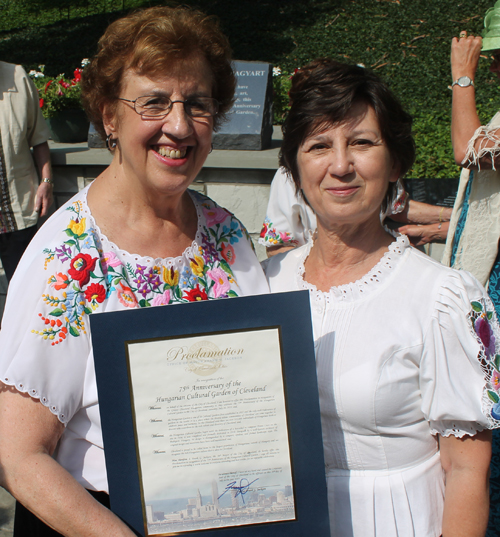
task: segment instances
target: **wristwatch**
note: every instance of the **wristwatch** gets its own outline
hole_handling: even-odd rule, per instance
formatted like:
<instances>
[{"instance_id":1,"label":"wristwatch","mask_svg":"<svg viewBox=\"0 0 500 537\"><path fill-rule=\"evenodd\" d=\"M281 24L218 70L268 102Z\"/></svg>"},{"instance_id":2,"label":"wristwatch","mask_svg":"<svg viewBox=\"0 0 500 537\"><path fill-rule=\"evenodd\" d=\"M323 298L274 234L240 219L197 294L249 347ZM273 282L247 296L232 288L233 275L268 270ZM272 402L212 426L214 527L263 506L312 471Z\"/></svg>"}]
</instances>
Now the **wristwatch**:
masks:
<instances>
[{"instance_id":1,"label":"wristwatch","mask_svg":"<svg viewBox=\"0 0 500 537\"><path fill-rule=\"evenodd\" d=\"M461 87L465 87L474 86L474 83L472 79L467 76L464 76L460 77L452 83L452 88L456 85L460 86Z\"/></svg>"},{"instance_id":2,"label":"wristwatch","mask_svg":"<svg viewBox=\"0 0 500 537\"><path fill-rule=\"evenodd\" d=\"M52 179L47 177L44 177L41 181L41 183L48 183L52 185L54 184Z\"/></svg>"}]
</instances>

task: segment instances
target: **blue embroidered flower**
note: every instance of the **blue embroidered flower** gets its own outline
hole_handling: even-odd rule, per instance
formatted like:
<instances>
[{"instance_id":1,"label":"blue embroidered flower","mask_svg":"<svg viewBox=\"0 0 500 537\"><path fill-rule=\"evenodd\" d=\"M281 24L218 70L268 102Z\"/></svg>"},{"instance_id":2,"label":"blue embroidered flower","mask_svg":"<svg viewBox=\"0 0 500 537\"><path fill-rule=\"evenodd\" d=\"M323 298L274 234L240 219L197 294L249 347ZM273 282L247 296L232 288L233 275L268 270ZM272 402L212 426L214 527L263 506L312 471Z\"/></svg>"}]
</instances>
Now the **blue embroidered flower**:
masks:
<instances>
[{"instance_id":1,"label":"blue embroidered flower","mask_svg":"<svg viewBox=\"0 0 500 537\"><path fill-rule=\"evenodd\" d=\"M496 420L500 420L500 402L495 404L494 404L491 409L491 416Z\"/></svg>"},{"instance_id":2,"label":"blue embroidered flower","mask_svg":"<svg viewBox=\"0 0 500 537\"><path fill-rule=\"evenodd\" d=\"M83 249L91 249L95 247L94 238L93 236L89 234L85 239L81 247Z\"/></svg>"},{"instance_id":3,"label":"blue embroidered flower","mask_svg":"<svg viewBox=\"0 0 500 537\"><path fill-rule=\"evenodd\" d=\"M238 242L240 237L242 239L242 232L240 226L236 220L232 220L230 228L225 225L223 227L223 235L229 237L230 244L234 244Z\"/></svg>"},{"instance_id":4,"label":"blue embroidered flower","mask_svg":"<svg viewBox=\"0 0 500 537\"><path fill-rule=\"evenodd\" d=\"M189 287L189 288L195 285L196 281L196 279L188 266L185 266L182 271L180 275L180 286L183 288Z\"/></svg>"},{"instance_id":5,"label":"blue embroidered flower","mask_svg":"<svg viewBox=\"0 0 500 537\"><path fill-rule=\"evenodd\" d=\"M66 293L66 297L64 301L62 302L67 309L70 309L72 305L75 294L75 291L71 289L69 289Z\"/></svg>"}]
</instances>

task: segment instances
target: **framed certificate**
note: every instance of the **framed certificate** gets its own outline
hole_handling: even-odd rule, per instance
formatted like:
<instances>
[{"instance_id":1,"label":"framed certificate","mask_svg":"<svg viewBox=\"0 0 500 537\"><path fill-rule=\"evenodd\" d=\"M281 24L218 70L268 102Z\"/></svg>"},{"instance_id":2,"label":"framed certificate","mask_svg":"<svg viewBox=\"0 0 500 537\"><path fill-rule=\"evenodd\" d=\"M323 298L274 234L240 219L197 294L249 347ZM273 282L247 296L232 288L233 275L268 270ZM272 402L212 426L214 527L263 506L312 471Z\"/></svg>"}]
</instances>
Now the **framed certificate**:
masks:
<instances>
[{"instance_id":1,"label":"framed certificate","mask_svg":"<svg viewBox=\"0 0 500 537\"><path fill-rule=\"evenodd\" d=\"M92 315L90 319L112 510L140 536L192 535L217 536L330 536L316 374L308 292L298 292L210 301Z\"/></svg>"}]
</instances>

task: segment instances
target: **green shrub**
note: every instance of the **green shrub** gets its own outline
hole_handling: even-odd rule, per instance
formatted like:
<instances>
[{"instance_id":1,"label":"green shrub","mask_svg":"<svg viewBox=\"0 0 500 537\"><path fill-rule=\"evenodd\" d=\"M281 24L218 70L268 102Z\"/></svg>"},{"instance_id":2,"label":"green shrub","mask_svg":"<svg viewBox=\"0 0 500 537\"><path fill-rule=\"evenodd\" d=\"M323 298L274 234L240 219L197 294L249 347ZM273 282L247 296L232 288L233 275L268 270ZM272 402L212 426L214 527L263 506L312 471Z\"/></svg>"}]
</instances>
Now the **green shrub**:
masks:
<instances>
[{"instance_id":1,"label":"green shrub","mask_svg":"<svg viewBox=\"0 0 500 537\"><path fill-rule=\"evenodd\" d=\"M385 79L414 117L414 128L417 145L417 160L410 177L457 177L459 168L454 165L449 138L450 124L451 92L447 89L451 81L449 58L451 38L463 30L476 34L481 32L485 10L495 4L492 0L347 0L182 0L183 4L191 5L219 18L237 59L266 61L281 69L282 75L273 79L275 95L275 121L282 124L288 108L289 73L315 58L324 56L365 65ZM133 8L161 3L176 4L180 1L142 0L0 0L0 58L33 69L40 63L46 63L46 74L71 73L82 57L91 57L95 52L97 40L111 21ZM500 107L500 90L498 81L488 70L488 54L480 62L475 82L477 103L482 122L487 121Z\"/></svg>"},{"instance_id":2,"label":"green shrub","mask_svg":"<svg viewBox=\"0 0 500 537\"><path fill-rule=\"evenodd\" d=\"M291 87L291 78L292 74L282 70L278 67L275 67L273 71L273 104L274 124L281 125L285 119L290 107L288 94Z\"/></svg>"}]
</instances>

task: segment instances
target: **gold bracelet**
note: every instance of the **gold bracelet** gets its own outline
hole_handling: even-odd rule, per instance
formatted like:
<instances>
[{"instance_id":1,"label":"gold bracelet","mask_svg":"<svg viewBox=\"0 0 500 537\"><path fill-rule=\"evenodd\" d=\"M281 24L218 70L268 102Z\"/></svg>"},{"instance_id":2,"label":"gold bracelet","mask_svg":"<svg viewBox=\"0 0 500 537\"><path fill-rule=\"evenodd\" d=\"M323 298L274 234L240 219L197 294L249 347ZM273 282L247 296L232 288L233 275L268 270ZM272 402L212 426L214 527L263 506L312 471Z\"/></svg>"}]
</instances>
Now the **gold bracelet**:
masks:
<instances>
[{"instance_id":1,"label":"gold bracelet","mask_svg":"<svg viewBox=\"0 0 500 537\"><path fill-rule=\"evenodd\" d=\"M46 177L42 179L41 183L47 183L52 185L54 184L52 179L48 177Z\"/></svg>"},{"instance_id":2,"label":"gold bracelet","mask_svg":"<svg viewBox=\"0 0 500 537\"><path fill-rule=\"evenodd\" d=\"M438 216L439 222L440 223L444 222L443 221L442 217L445 207L442 207L439 213L439 218Z\"/></svg>"}]
</instances>

